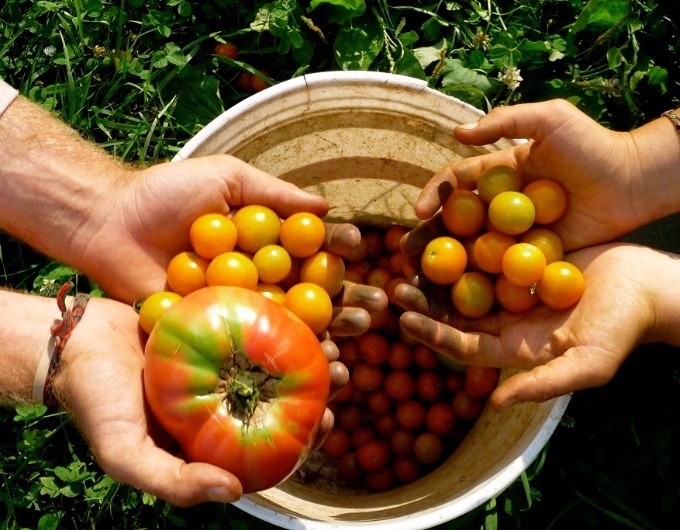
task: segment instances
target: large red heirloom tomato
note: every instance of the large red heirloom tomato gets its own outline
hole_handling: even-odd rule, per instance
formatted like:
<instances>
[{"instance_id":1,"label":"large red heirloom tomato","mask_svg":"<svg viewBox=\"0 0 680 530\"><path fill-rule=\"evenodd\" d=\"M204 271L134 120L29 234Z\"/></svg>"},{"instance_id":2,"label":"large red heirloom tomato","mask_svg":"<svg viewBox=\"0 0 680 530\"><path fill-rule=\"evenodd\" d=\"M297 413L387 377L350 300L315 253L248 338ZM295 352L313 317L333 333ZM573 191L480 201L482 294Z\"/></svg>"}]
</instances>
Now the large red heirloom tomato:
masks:
<instances>
[{"instance_id":1,"label":"large red heirloom tomato","mask_svg":"<svg viewBox=\"0 0 680 530\"><path fill-rule=\"evenodd\" d=\"M145 391L151 411L160 424L174 437L191 460L211 463L229 471L239 478L246 493L273 487L293 473L309 454L324 413L329 392L330 380L328 363L318 340L309 327L282 306L254 291L238 287L210 286L191 293L168 309L156 323L146 345L144 377Z\"/></svg>"}]
</instances>

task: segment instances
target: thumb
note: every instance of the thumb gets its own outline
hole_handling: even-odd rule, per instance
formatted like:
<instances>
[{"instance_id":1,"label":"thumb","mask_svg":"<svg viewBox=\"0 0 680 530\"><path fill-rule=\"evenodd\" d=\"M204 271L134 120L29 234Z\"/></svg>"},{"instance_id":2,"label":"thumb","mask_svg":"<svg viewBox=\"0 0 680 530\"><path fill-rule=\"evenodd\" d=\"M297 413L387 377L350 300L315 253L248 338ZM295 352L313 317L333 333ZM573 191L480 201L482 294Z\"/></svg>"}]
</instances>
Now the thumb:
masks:
<instances>
[{"instance_id":1,"label":"thumb","mask_svg":"<svg viewBox=\"0 0 680 530\"><path fill-rule=\"evenodd\" d=\"M570 355L563 355L554 359L543 365L536 366L529 371L521 372L510 377L499 385L490 396L490 405L494 410L502 411L517 403L536 402L540 403L576 391L603 385L611 379L615 372L607 369L602 363L591 364L587 362L588 356L573 349Z\"/></svg>"},{"instance_id":2,"label":"thumb","mask_svg":"<svg viewBox=\"0 0 680 530\"><path fill-rule=\"evenodd\" d=\"M565 100L557 99L538 103L529 103L498 107L493 109L476 123L462 125L454 129L454 135L457 140L463 143L473 145L483 145L495 142L502 138L513 139L533 139L539 141L547 134L572 119L583 120L584 116L574 105Z\"/></svg>"},{"instance_id":3,"label":"thumb","mask_svg":"<svg viewBox=\"0 0 680 530\"><path fill-rule=\"evenodd\" d=\"M107 472L113 479L136 487L176 506L186 507L206 502L232 503L239 499L243 494L241 482L232 474L225 470L213 465L199 462L188 463L155 446L147 446L127 452L126 462L119 458Z\"/></svg>"}]
</instances>

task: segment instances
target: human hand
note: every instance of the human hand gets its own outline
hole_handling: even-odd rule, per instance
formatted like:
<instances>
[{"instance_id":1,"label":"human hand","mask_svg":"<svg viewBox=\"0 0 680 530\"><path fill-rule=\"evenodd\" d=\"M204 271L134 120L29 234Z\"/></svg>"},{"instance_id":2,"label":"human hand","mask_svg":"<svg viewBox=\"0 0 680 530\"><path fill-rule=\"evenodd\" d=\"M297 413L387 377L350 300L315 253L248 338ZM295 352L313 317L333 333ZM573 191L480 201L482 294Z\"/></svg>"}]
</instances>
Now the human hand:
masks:
<instances>
[{"instance_id":1,"label":"human hand","mask_svg":"<svg viewBox=\"0 0 680 530\"><path fill-rule=\"evenodd\" d=\"M570 254L566 257L583 271L586 282L586 289L580 301L568 310L558 311L539 304L526 313L494 312L478 319L465 318L453 310L448 290L437 286L432 290L421 277L413 279L415 286L403 284L396 289L397 302L406 310L399 321L403 330L430 347L462 363L525 370L503 381L490 397L491 406L498 411L520 402L540 402L578 390L602 385L610 381L629 354L640 344L652 342L677 343L677 294L673 278L678 271L677 257L635 245L611 244L587 248Z\"/></svg>"},{"instance_id":2,"label":"human hand","mask_svg":"<svg viewBox=\"0 0 680 530\"><path fill-rule=\"evenodd\" d=\"M542 178L558 181L566 190L569 198L567 210L561 219L549 227L559 235L567 251L611 241L650 221L675 211L669 197L675 195L669 179L673 172L665 169L669 155L678 151L676 138L669 123L660 122L647 125L632 133L615 132L605 128L563 99L545 102L498 107L480 119L473 128L457 127L454 132L456 139L464 144L482 145L494 142L501 138L529 138L528 142L511 148L457 161L440 170L424 188L415 206L417 216L424 221L434 215L450 191L458 188L475 189L478 176L487 168L497 165L507 165L515 168L525 183ZM416 254L421 241L406 238L406 250ZM661 135L659 128L668 127Z\"/></svg>"},{"instance_id":3,"label":"human hand","mask_svg":"<svg viewBox=\"0 0 680 530\"><path fill-rule=\"evenodd\" d=\"M92 222L102 224L95 235L91 237L75 266L93 278L109 296L131 303L166 288L166 268L173 256L190 247L189 230L192 222L202 214L213 212L226 214L232 209L248 204L260 204L273 208L283 219L298 211L307 211L323 217L328 208L326 200L319 196L307 193L294 186L227 155L218 155L153 166L131 174L112 196L109 207L96 214ZM334 300L334 316L330 331L343 335L359 334L369 327L371 313L376 314L387 303L373 287L348 284ZM344 256L360 243L361 234L355 226L346 223L330 224L326 225L325 249Z\"/></svg>"},{"instance_id":4,"label":"human hand","mask_svg":"<svg viewBox=\"0 0 680 530\"><path fill-rule=\"evenodd\" d=\"M142 381L145 336L139 325L138 315L131 306L107 299L93 298L65 346L62 356L62 369L55 381L55 388L59 401L70 414L88 441L100 466L114 480L131 485L178 506L188 506L204 502L233 502L242 495L242 486L234 475L213 465L199 462L188 462L173 449L172 441L153 418L145 403ZM347 369L337 361L337 347L330 341L322 341L322 348L330 363L331 383L330 399L347 382ZM319 447L333 424L333 414L327 409L318 432L315 447Z\"/></svg>"}]
</instances>

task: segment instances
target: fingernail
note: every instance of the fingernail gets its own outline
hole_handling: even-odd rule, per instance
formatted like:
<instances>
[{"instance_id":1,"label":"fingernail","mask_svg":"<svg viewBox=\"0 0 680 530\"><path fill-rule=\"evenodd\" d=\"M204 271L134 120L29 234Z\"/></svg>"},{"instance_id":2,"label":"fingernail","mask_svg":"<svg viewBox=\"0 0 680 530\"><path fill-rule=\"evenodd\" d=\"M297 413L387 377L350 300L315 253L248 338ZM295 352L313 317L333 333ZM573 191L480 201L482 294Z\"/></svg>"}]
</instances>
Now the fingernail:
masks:
<instances>
[{"instance_id":1,"label":"fingernail","mask_svg":"<svg viewBox=\"0 0 680 530\"><path fill-rule=\"evenodd\" d=\"M463 129L468 130L476 128L478 124L478 122L474 122L474 123L463 124L457 127L460 129Z\"/></svg>"},{"instance_id":2,"label":"fingernail","mask_svg":"<svg viewBox=\"0 0 680 530\"><path fill-rule=\"evenodd\" d=\"M213 487L208 489L207 494L208 500L212 502L227 503L231 503L237 500L234 496L232 492L225 488L219 487Z\"/></svg>"},{"instance_id":3,"label":"fingernail","mask_svg":"<svg viewBox=\"0 0 680 530\"><path fill-rule=\"evenodd\" d=\"M506 410L516 404L517 404L517 400L513 399L508 399L508 400L504 402L498 410L499 414L500 413Z\"/></svg>"}]
</instances>

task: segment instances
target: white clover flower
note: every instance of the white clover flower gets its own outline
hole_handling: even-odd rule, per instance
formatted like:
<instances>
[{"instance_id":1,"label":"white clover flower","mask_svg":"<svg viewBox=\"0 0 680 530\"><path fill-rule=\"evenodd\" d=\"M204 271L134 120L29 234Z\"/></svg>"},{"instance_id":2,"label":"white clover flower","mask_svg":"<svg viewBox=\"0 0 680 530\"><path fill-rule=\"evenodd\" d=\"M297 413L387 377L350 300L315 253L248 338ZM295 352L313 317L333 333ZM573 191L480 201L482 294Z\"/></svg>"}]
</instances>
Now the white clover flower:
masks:
<instances>
[{"instance_id":1,"label":"white clover flower","mask_svg":"<svg viewBox=\"0 0 680 530\"><path fill-rule=\"evenodd\" d=\"M46 56L51 57L56 53L56 47L52 46L46 46L43 51Z\"/></svg>"},{"instance_id":2,"label":"white clover flower","mask_svg":"<svg viewBox=\"0 0 680 530\"><path fill-rule=\"evenodd\" d=\"M510 91L515 91L519 87L520 83L523 79L520 75L520 69L515 67L511 67L503 70L503 72L498 74L498 79L507 86Z\"/></svg>"},{"instance_id":3,"label":"white clover flower","mask_svg":"<svg viewBox=\"0 0 680 530\"><path fill-rule=\"evenodd\" d=\"M477 31L473 38L472 43L473 47L477 49L481 48L484 52L489 48L490 44L490 39L489 35L485 34L481 29L477 29Z\"/></svg>"}]
</instances>

